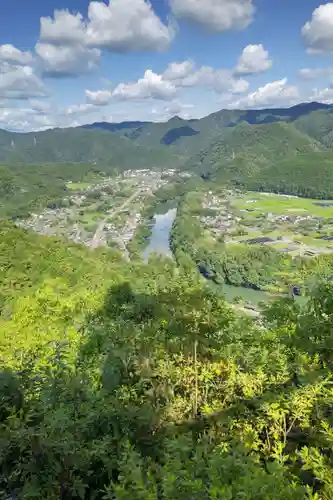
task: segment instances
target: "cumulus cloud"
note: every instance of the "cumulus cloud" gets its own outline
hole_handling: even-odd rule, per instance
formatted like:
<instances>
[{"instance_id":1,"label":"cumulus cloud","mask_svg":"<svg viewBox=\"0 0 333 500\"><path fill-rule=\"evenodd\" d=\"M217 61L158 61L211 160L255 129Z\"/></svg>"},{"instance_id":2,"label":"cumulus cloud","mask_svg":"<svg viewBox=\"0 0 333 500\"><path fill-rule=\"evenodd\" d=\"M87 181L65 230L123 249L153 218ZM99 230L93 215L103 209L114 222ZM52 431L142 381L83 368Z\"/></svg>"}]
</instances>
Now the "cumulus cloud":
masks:
<instances>
[{"instance_id":1,"label":"cumulus cloud","mask_svg":"<svg viewBox=\"0 0 333 500\"><path fill-rule=\"evenodd\" d=\"M41 97L46 95L45 87L43 82L35 73L33 68L29 66L13 66L6 63L0 66L0 97L7 99L26 99L32 97Z\"/></svg>"},{"instance_id":2,"label":"cumulus cloud","mask_svg":"<svg viewBox=\"0 0 333 500\"><path fill-rule=\"evenodd\" d=\"M10 44L6 44L4 45L0 45L0 63L8 63L14 65L28 65L32 63L33 59L32 53L28 51L26 52L22 51Z\"/></svg>"},{"instance_id":3,"label":"cumulus cloud","mask_svg":"<svg viewBox=\"0 0 333 500\"><path fill-rule=\"evenodd\" d=\"M37 113L44 114L49 113L52 109L52 105L49 103L50 102L31 99L30 98L29 103L32 110L32 111Z\"/></svg>"},{"instance_id":4,"label":"cumulus cloud","mask_svg":"<svg viewBox=\"0 0 333 500\"><path fill-rule=\"evenodd\" d=\"M151 111L152 118L151 119L155 122L162 122L170 120L172 117L177 116L183 119L191 119L191 111L194 107L194 105L190 104L181 103L180 101L176 100L161 107L153 107Z\"/></svg>"},{"instance_id":5,"label":"cumulus cloud","mask_svg":"<svg viewBox=\"0 0 333 500\"><path fill-rule=\"evenodd\" d=\"M196 23L210 30L217 32L221 32L234 29L244 29L252 22L255 9L252 0L206 0L202 1L196 0L170 0L170 4L173 12L176 16Z\"/></svg>"},{"instance_id":6,"label":"cumulus cloud","mask_svg":"<svg viewBox=\"0 0 333 500\"><path fill-rule=\"evenodd\" d=\"M103 106L108 105L112 97L112 92L108 90L105 90L91 91L87 89L86 88L85 93L87 102L96 106Z\"/></svg>"},{"instance_id":7,"label":"cumulus cloud","mask_svg":"<svg viewBox=\"0 0 333 500\"><path fill-rule=\"evenodd\" d=\"M302 79L307 80L312 80L325 76L333 75L333 68L327 67L329 68L304 68L299 71L299 75Z\"/></svg>"},{"instance_id":8,"label":"cumulus cloud","mask_svg":"<svg viewBox=\"0 0 333 500\"><path fill-rule=\"evenodd\" d=\"M181 62L170 63L167 69L164 73L160 74L155 73L151 70L146 70L144 77L133 83L120 83L112 93L113 98L125 100L138 100L151 98L161 100L172 100L180 89L194 87L198 86L210 88L219 93L228 91L235 94L247 92L249 85L247 81L241 78L236 78L231 70L223 69L215 69L209 66L196 67L192 61L185 61ZM104 94L105 99L109 99L110 94ZM86 95L94 100L97 96Z\"/></svg>"},{"instance_id":9,"label":"cumulus cloud","mask_svg":"<svg viewBox=\"0 0 333 500\"><path fill-rule=\"evenodd\" d=\"M80 45L66 46L61 46L43 43L36 43L36 53L39 59L42 72L49 76L55 77L70 76L76 76L90 72L97 67L100 57L100 51L97 49L89 49Z\"/></svg>"},{"instance_id":10,"label":"cumulus cloud","mask_svg":"<svg viewBox=\"0 0 333 500\"><path fill-rule=\"evenodd\" d=\"M88 14L89 20L86 34L88 43L94 46L107 48L113 50L124 52L129 51L162 50L168 47L174 36L174 31L172 27L164 25L154 11L150 3L143 0L110 0L109 6L101 2L93 1L89 4Z\"/></svg>"},{"instance_id":11,"label":"cumulus cloud","mask_svg":"<svg viewBox=\"0 0 333 500\"><path fill-rule=\"evenodd\" d=\"M91 1L88 8L88 17L86 21L81 13L73 14L66 10L55 10L53 18L45 17L41 19L41 31L40 38L43 42L61 45L83 45L95 48L104 48L114 51L124 52L131 51L156 51L166 49L174 38L174 28L170 25L166 26L155 13L150 3L143 0L110 0L108 4L98 1Z\"/></svg>"},{"instance_id":12,"label":"cumulus cloud","mask_svg":"<svg viewBox=\"0 0 333 500\"><path fill-rule=\"evenodd\" d=\"M231 102L228 107L231 108L245 109L292 105L299 99L299 92L297 86L288 85L287 78L284 79L266 84L265 86L258 88L255 92L251 93L235 102Z\"/></svg>"},{"instance_id":13,"label":"cumulus cloud","mask_svg":"<svg viewBox=\"0 0 333 500\"><path fill-rule=\"evenodd\" d=\"M0 128L5 128L8 130L19 132L24 132L34 130L43 130L54 127L56 124L51 117L37 112L31 107L11 107L7 106L0 109Z\"/></svg>"},{"instance_id":14,"label":"cumulus cloud","mask_svg":"<svg viewBox=\"0 0 333 500\"><path fill-rule=\"evenodd\" d=\"M163 79L171 81L178 80L182 80L191 74L195 71L195 63L189 60L186 60L182 62L173 62L169 64L167 70L163 74Z\"/></svg>"},{"instance_id":15,"label":"cumulus cloud","mask_svg":"<svg viewBox=\"0 0 333 500\"><path fill-rule=\"evenodd\" d=\"M333 3L327 3L320 6L313 11L312 19L305 24L302 29L302 34L304 41L308 47L308 51L311 53L333 52Z\"/></svg>"},{"instance_id":16,"label":"cumulus cloud","mask_svg":"<svg viewBox=\"0 0 333 500\"><path fill-rule=\"evenodd\" d=\"M332 86L327 88L321 89L314 89L313 95L311 96L309 100L326 104L333 104L333 90Z\"/></svg>"},{"instance_id":17,"label":"cumulus cloud","mask_svg":"<svg viewBox=\"0 0 333 500\"><path fill-rule=\"evenodd\" d=\"M177 90L173 83L162 79L162 75L157 74L150 70L146 70L144 77L136 82L127 84L122 83L117 86L113 93L113 97L126 100L131 99L137 100L150 98L164 100L170 100L176 95Z\"/></svg>"},{"instance_id":18,"label":"cumulus cloud","mask_svg":"<svg viewBox=\"0 0 333 500\"><path fill-rule=\"evenodd\" d=\"M40 40L43 42L59 45L72 45L84 43L86 28L84 18L80 13L74 14L71 13L67 10L54 10L54 17L41 17L40 22Z\"/></svg>"},{"instance_id":19,"label":"cumulus cloud","mask_svg":"<svg viewBox=\"0 0 333 500\"><path fill-rule=\"evenodd\" d=\"M88 113L96 112L96 108L93 104L87 103L83 104L79 104L70 106L66 108L62 109L60 113L62 113L68 116L75 115L90 114Z\"/></svg>"},{"instance_id":20,"label":"cumulus cloud","mask_svg":"<svg viewBox=\"0 0 333 500\"><path fill-rule=\"evenodd\" d=\"M245 47L238 61L236 69L236 73L241 74L252 74L265 72L271 68L273 63L271 59L269 59L269 53L265 50L263 44L257 45L249 45Z\"/></svg>"},{"instance_id":21,"label":"cumulus cloud","mask_svg":"<svg viewBox=\"0 0 333 500\"><path fill-rule=\"evenodd\" d=\"M185 87L204 86L212 89L219 93L225 92L227 91L233 93L242 93L247 91L249 86L247 80L234 78L233 71L226 69L215 69L209 66L203 66L182 80L181 85Z\"/></svg>"},{"instance_id":22,"label":"cumulus cloud","mask_svg":"<svg viewBox=\"0 0 333 500\"><path fill-rule=\"evenodd\" d=\"M185 61L181 63L171 63L163 74L162 76L164 80L169 80L177 87L183 88L190 87L201 86L210 88L219 93L223 92L242 93L247 91L249 85L247 81L241 78L236 78L231 70L225 69L215 69L209 66L196 67L196 65L191 61Z\"/></svg>"}]
</instances>

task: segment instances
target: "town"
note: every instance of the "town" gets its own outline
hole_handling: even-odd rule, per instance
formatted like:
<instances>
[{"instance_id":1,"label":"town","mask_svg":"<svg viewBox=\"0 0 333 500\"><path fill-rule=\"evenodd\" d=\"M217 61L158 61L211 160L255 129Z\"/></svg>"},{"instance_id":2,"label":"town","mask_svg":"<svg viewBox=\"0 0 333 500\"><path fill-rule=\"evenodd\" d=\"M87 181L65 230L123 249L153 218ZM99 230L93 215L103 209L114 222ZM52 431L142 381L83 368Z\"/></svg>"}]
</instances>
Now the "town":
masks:
<instances>
[{"instance_id":1,"label":"town","mask_svg":"<svg viewBox=\"0 0 333 500\"><path fill-rule=\"evenodd\" d=\"M212 235L227 244L269 245L279 251L288 253L292 256L312 257L333 252L333 206L332 201L322 201L300 198L293 196L263 193L246 193L229 190L225 190L219 193L207 192L202 199L202 214L200 218L201 223L210 231Z\"/></svg>"},{"instance_id":2,"label":"town","mask_svg":"<svg viewBox=\"0 0 333 500\"><path fill-rule=\"evenodd\" d=\"M94 248L101 246L106 246L120 250L128 257L127 247L143 218L142 213L145 206L153 200L154 193L163 186L167 184L176 176L184 177L190 174L179 173L174 169L151 171L153 170L128 170L117 176L104 178L91 183L68 183L67 187L68 195L61 200L60 206L52 206L39 213L32 213L29 218L16 221L17 225L47 236L61 235L75 242Z\"/></svg>"}]
</instances>

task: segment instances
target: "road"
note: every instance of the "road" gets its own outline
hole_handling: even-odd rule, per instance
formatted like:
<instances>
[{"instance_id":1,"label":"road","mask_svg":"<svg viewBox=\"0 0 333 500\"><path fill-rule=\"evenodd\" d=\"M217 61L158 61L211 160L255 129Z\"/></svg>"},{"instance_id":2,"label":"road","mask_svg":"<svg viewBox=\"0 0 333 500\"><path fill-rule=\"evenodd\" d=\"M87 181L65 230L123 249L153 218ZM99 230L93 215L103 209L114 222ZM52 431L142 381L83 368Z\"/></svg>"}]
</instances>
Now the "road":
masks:
<instances>
[{"instance_id":1,"label":"road","mask_svg":"<svg viewBox=\"0 0 333 500\"><path fill-rule=\"evenodd\" d=\"M104 227L106 223L106 220L111 217L111 218L114 217L123 210L137 197L141 194L142 190L141 188L136 191L119 207L115 209L108 212L106 217L101 222L98 226L94 235L91 241L90 246L93 249L98 247L99 246L103 236L104 232Z\"/></svg>"}]
</instances>

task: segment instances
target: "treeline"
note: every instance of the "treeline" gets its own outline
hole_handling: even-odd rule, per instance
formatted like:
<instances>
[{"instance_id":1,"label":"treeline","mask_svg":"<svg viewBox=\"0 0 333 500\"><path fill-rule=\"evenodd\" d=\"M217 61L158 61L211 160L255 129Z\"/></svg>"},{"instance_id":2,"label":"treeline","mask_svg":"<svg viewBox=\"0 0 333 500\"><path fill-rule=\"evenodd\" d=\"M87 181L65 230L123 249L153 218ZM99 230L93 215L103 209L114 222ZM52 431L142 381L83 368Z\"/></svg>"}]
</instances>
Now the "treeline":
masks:
<instances>
[{"instance_id":1,"label":"treeline","mask_svg":"<svg viewBox=\"0 0 333 500\"><path fill-rule=\"evenodd\" d=\"M267 246L231 245L225 245L222 239L214 239L200 221L200 216L204 212L201 207L200 196L196 193L189 193L178 208L177 217L173 226L171 238L171 247L180 265L190 257L201 273L207 278L219 284L224 283L256 289L264 289L274 291L288 291L288 285L281 276L282 270L291 269L295 265L293 259Z\"/></svg>"},{"instance_id":2,"label":"treeline","mask_svg":"<svg viewBox=\"0 0 333 500\"><path fill-rule=\"evenodd\" d=\"M57 207L63 206L65 197L69 196L70 192L66 186L69 181L75 182L90 181L97 178L102 180L104 175L105 176L114 170L110 169L98 167L87 164L55 164L33 165L18 165L12 166L0 165L0 216L15 217L25 217L32 211L37 211L48 206Z\"/></svg>"},{"instance_id":3,"label":"treeline","mask_svg":"<svg viewBox=\"0 0 333 500\"><path fill-rule=\"evenodd\" d=\"M3 272L0 289L4 298L1 314L1 349L2 369L0 376L0 498L96 500L114 499L155 500L230 498L267 499L307 499L331 498L333 491L333 459L329 451L333 446L331 414L332 399L331 382L333 368L332 347L332 285L321 285L305 311L289 300L279 301L265 311L260 328L249 319L237 317L225 302L202 284L196 274L177 268L169 259L152 259L148 265L124 263L117 254L101 251L96 252L55 239L39 237L7 225L2 226L0 255Z\"/></svg>"},{"instance_id":4,"label":"treeline","mask_svg":"<svg viewBox=\"0 0 333 500\"><path fill-rule=\"evenodd\" d=\"M225 244L223 234L219 237L212 237L211 231L205 229L204 224L200 222L200 217L206 214L206 209L202 209L201 196L200 192L187 194L179 206L171 235L171 246L179 265L189 268L194 265L202 275L218 284L226 284L277 293L289 293L291 285L300 285L304 294L320 279L333 280L333 260L332 255L325 255L312 259L300 258L294 258L266 245Z\"/></svg>"},{"instance_id":5,"label":"treeline","mask_svg":"<svg viewBox=\"0 0 333 500\"><path fill-rule=\"evenodd\" d=\"M300 155L280 163L274 163L268 168L262 169L251 177L245 178L239 181L246 189L252 190L272 192L288 194L304 197L324 199L333 199L333 153L315 153L317 154Z\"/></svg>"}]
</instances>

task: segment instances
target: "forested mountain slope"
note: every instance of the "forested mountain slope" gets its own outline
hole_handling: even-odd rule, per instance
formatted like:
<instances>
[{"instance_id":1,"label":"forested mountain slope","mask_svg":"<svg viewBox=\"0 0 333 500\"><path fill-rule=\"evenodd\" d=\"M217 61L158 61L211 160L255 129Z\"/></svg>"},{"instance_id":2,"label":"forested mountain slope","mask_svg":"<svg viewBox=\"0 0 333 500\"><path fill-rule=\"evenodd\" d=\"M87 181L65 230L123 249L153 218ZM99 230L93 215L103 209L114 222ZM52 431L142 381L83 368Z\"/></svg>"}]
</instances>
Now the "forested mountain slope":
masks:
<instances>
[{"instance_id":1,"label":"forested mountain slope","mask_svg":"<svg viewBox=\"0 0 333 500\"><path fill-rule=\"evenodd\" d=\"M0 381L0 491L3 498L32 498L86 500L124 499L167 500L194 498L246 498L250 500L331 498L333 491L331 449L333 445L331 409L332 403L332 286L321 284L305 311L286 298L265 312L261 328L249 319L237 317L226 303L208 289L196 275L160 258L151 260L150 265L125 263L117 254L90 250L58 239L39 237L4 223L0 231L1 296Z\"/></svg>"},{"instance_id":2,"label":"forested mountain slope","mask_svg":"<svg viewBox=\"0 0 333 500\"><path fill-rule=\"evenodd\" d=\"M207 149L202 151L195 157L189 160L185 167L189 169L194 168L202 174L221 170L221 174L225 172L227 178L232 172L232 162L244 164L245 173L255 171L274 162L302 153L307 153L326 150L322 144L299 131L292 124L282 123L277 123L261 125L250 125L244 121L236 126L227 128L220 135ZM229 163L229 169L225 168Z\"/></svg>"},{"instance_id":3,"label":"forested mountain slope","mask_svg":"<svg viewBox=\"0 0 333 500\"><path fill-rule=\"evenodd\" d=\"M163 166L172 163L176 166L203 151L209 150L218 141L229 137L230 130L238 132L238 126L243 123L256 126L260 124L267 125L269 134L270 126L276 122L292 123L303 133L308 135L325 146L331 148L331 127L333 111L330 106L317 103L306 103L286 109L240 110L222 110L201 119L184 120L176 116L164 123L137 122L109 123L98 123L77 128L58 129L26 134L18 134L0 130L0 163L16 164L21 163L96 163L100 164L108 163L119 168L131 168L135 163L138 167Z\"/></svg>"},{"instance_id":4,"label":"forested mountain slope","mask_svg":"<svg viewBox=\"0 0 333 500\"><path fill-rule=\"evenodd\" d=\"M9 164L50 163L89 163L108 164L120 170L130 168L147 168L168 165L171 160L175 162L177 160L167 150L150 148L151 147L142 148L128 139L106 131L87 130L79 128L70 128L68 129L55 129L37 133L21 134L0 131L0 162Z\"/></svg>"},{"instance_id":5,"label":"forested mountain slope","mask_svg":"<svg viewBox=\"0 0 333 500\"><path fill-rule=\"evenodd\" d=\"M297 155L295 157L272 163L268 168L264 168L250 176L245 177L241 175L239 179L241 185L247 189L290 194L309 197L325 199L333 199L333 152L323 152L321 153L312 153Z\"/></svg>"},{"instance_id":6,"label":"forested mountain slope","mask_svg":"<svg viewBox=\"0 0 333 500\"><path fill-rule=\"evenodd\" d=\"M162 145L178 151L184 155L191 156L207 146L222 133L224 128L234 126L243 121L252 124L268 124L282 121L289 122L304 118L304 123L311 123L313 111L317 113L319 119L326 120L328 115L333 111L331 106L315 102L311 103L305 103L289 108L253 110L222 110L211 114L206 117L199 119L185 120L175 116L167 122L160 123L138 122L126 122L118 124L98 123L87 126L89 129L100 128L113 131L126 136L141 145L155 147ZM318 141L322 138L317 136Z\"/></svg>"}]
</instances>

